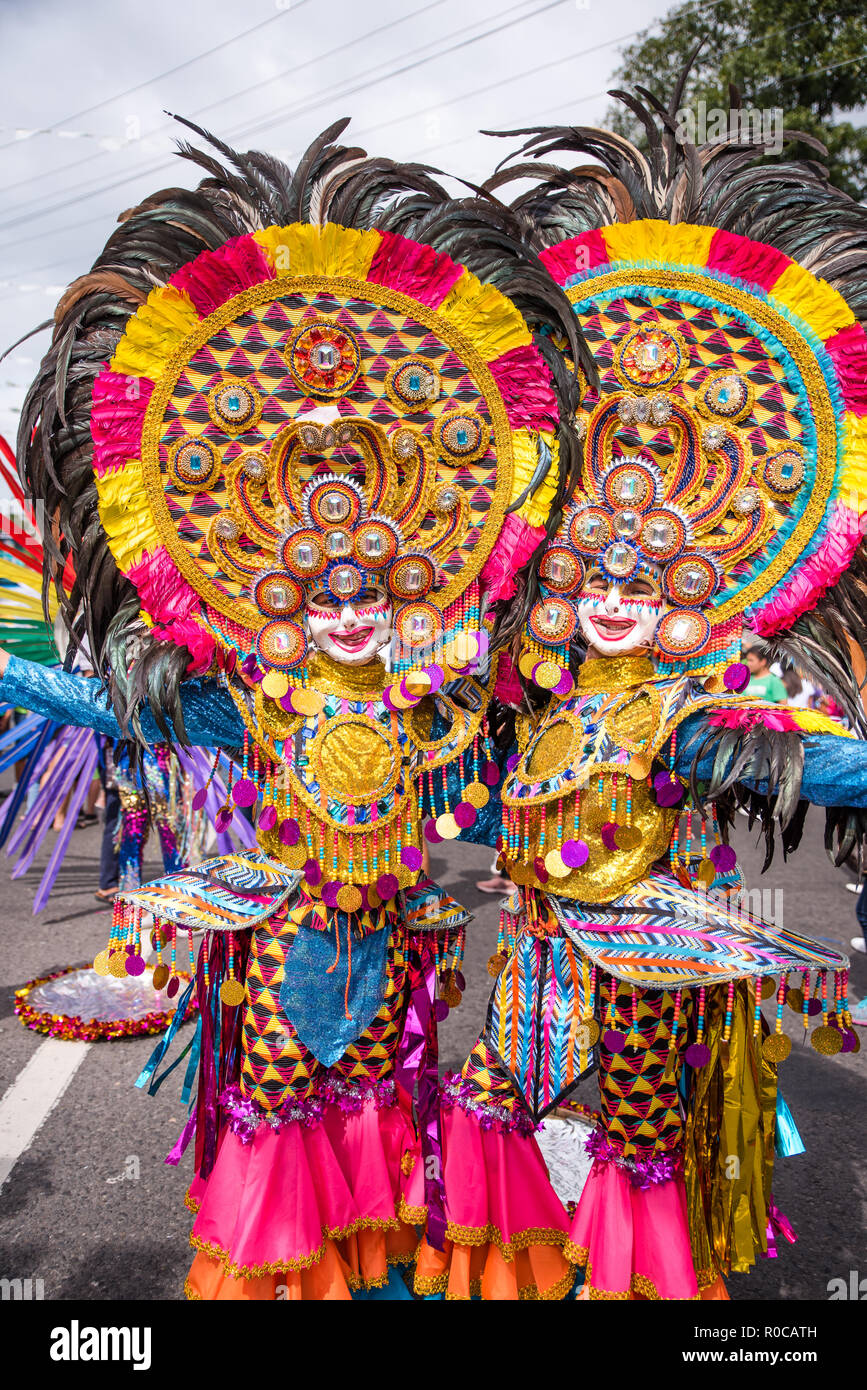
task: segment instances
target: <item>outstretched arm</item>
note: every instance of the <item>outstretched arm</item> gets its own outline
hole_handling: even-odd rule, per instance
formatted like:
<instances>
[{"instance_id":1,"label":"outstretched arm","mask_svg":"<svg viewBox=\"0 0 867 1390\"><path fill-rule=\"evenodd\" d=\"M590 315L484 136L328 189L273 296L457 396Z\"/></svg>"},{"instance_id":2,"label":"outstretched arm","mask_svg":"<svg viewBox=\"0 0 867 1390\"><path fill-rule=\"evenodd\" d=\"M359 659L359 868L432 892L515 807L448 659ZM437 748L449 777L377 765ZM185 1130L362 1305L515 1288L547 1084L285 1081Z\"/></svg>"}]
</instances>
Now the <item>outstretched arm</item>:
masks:
<instances>
[{"instance_id":1,"label":"outstretched arm","mask_svg":"<svg viewBox=\"0 0 867 1390\"><path fill-rule=\"evenodd\" d=\"M786 759L790 768L797 758L796 744L803 754L803 767L797 796L817 806L867 808L867 741L832 733L807 733L792 729L766 731L773 739L791 741L792 746ZM693 762L697 749L705 744L693 774L697 782L718 784L726 779L740 750L734 747L724 766L720 768L716 750L706 750L712 727L706 716L695 716L684 722L678 742L677 772L687 779L693 771ZM754 759L746 765L738 779L751 789L764 794L769 792L767 754L758 751ZM721 726L716 731L720 748L727 728Z\"/></svg>"},{"instance_id":2,"label":"outstretched arm","mask_svg":"<svg viewBox=\"0 0 867 1390\"><path fill-rule=\"evenodd\" d=\"M25 661L0 650L0 701L43 715L59 723L90 727L113 738L125 737L116 717L108 704L108 698L99 681ZM228 694L213 680L187 682L182 691L182 703L188 744L210 747L239 745L243 738L243 724ZM163 742L164 738L150 710L145 707L140 716L142 732L149 743Z\"/></svg>"}]
</instances>

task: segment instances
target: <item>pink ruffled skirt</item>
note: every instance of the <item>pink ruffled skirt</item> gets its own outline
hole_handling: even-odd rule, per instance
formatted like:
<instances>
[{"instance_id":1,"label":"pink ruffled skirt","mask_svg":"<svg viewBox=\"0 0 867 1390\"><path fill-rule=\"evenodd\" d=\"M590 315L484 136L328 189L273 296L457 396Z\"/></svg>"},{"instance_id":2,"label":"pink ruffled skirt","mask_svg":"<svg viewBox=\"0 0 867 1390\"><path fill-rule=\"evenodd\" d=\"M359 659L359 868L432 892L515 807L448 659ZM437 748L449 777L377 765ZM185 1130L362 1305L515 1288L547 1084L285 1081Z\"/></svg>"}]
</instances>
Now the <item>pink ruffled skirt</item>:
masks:
<instances>
[{"instance_id":1,"label":"pink ruffled skirt","mask_svg":"<svg viewBox=\"0 0 867 1390\"><path fill-rule=\"evenodd\" d=\"M447 1300L480 1297L486 1300L563 1299L575 1280L575 1265L566 1252L569 1239L569 1215L551 1186L546 1166L534 1137L516 1129L484 1128L477 1117L456 1106L443 1112L442 1126L447 1237L445 1251L437 1251L424 1239L419 1248L414 1286L417 1293L444 1293ZM407 1203L419 1202L422 1191L421 1164L413 1170L407 1192Z\"/></svg>"},{"instance_id":2,"label":"pink ruffled skirt","mask_svg":"<svg viewBox=\"0 0 867 1390\"><path fill-rule=\"evenodd\" d=\"M187 1295L197 1299L351 1299L352 1290L385 1286L391 1264L412 1262L419 1242L413 1223L424 1223L425 1211L411 1211L403 1197L406 1175L418 1155L418 1143L408 1107L401 1103L378 1108L371 1098L360 1109L348 1113L328 1104L319 1123L308 1125L293 1119L275 1130L264 1120L246 1142L229 1127L222 1137L213 1170L206 1181L195 1180L187 1202L197 1213L190 1242L197 1252L186 1284Z\"/></svg>"},{"instance_id":3,"label":"pink ruffled skirt","mask_svg":"<svg viewBox=\"0 0 867 1390\"><path fill-rule=\"evenodd\" d=\"M688 1300L702 1297L697 1284L690 1245L685 1187L682 1175L644 1189L632 1185L626 1173L614 1163L595 1160L578 1204L571 1230L570 1254L585 1270L585 1296L598 1299L624 1299L635 1298Z\"/></svg>"}]
</instances>

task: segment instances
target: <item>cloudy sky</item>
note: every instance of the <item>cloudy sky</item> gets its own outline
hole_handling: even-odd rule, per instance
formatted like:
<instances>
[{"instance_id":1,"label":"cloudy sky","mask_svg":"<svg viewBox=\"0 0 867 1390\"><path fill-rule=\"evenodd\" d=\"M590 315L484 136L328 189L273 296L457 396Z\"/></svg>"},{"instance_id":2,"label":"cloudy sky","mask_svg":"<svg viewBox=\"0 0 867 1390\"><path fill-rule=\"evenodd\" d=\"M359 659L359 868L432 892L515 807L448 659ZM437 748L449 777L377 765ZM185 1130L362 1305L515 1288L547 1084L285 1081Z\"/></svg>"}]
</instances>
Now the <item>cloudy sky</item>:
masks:
<instances>
[{"instance_id":1,"label":"cloudy sky","mask_svg":"<svg viewBox=\"0 0 867 1390\"><path fill-rule=\"evenodd\" d=\"M340 115L353 117L352 136L371 152L424 160L469 178L484 178L506 147L475 133L482 128L508 128L539 120L599 124L609 103L605 94L622 46L671 7L663 0L367 0L158 0L0 0L0 344L4 348L49 316L65 285L90 266L121 212L158 187L195 181L194 170L171 154L178 128L165 111L182 113L242 148L265 148L291 163L314 135ZM21 400L49 336L44 332L17 348L0 365L0 429L13 444Z\"/></svg>"}]
</instances>

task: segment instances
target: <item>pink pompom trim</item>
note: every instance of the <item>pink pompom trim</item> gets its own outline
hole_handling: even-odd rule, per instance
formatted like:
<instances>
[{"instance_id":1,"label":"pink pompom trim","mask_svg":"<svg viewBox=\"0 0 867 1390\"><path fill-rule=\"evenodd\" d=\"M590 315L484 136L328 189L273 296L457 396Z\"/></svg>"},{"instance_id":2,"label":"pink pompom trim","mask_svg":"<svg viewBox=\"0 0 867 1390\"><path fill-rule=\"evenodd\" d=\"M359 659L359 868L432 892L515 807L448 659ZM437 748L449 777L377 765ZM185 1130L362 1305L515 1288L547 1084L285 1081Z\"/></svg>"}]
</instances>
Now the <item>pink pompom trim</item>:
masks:
<instances>
[{"instance_id":1,"label":"pink pompom trim","mask_svg":"<svg viewBox=\"0 0 867 1390\"><path fill-rule=\"evenodd\" d=\"M800 564L798 571L783 587L774 598L751 610L750 625L760 636L766 636L787 627L801 614L814 607L824 593L837 582L848 566L865 530L858 515L842 502L838 501L825 538L814 554Z\"/></svg>"},{"instance_id":2,"label":"pink pompom trim","mask_svg":"<svg viewBox=\"0 0 867 1390\"><path fill-rule=\"evenodd\" d=\"M127 575L139 594L142 608L157 622L169 623L194 617L200 611L200 600L191 586L180 574L166 549L161 546L152 551L146 553L127 571Z\"/></svg>"},{"instance_id":3,"label":"pink pompom trim","mask_svg":"<svg viewBox=\"0 0 867 1390\"><path fill-rule=\"evenodd\" d=\"M515 514L511 514L506 517L497 540L483 568L480 579L482 592L492 601L514 597L516 590L515 575L526 563L545 534L544 528L531 526Z\"/></svg>"},{"instance_id":4,"label":"pink pompom trim","mask_svg":"<svg viewBox=\"0 0 867 1390\"><path fill-rule=\"evenodd\" d=\"M858 323L849 325L826 340L825 347L834 364L845 408L858 416L867 415L867 335Z\"/></svg>"},{"instance_id":5,"label":"pink pompom trim","mask_svg":"<svg viewBox=\"0 0 867 1390\"><path fill-rule=\"evenodd\" d=\"M734 729L747 729L762 727L778 731L798 731L799 727L791 713L783 707L764 709L734 708L717 711L710 715L708 721L710 725Z\"/></svg>"},{"instance_id":6,"label":"pink pompom trim","mask_svg":"<svg viewBox=\"0 0 867 1390\"><path fill-rule=\"evenodd\" d=\"M390 232L383 232L379 246L373 257L367 277L368 282L381 284L406 295L431 308L438 307L457 280L464 274L464 270L446 255L438 253L429 247Z\"/></svg>"},{"instance_id":7,"label":"pink pompom trim","mask_svg":"<svg viewBox=\"0 0 867 1390\"><path fill-rule=\"evenodd\" d=\"M536 348L530 345L522 345L510 350L488 364L504 400L510 425L514 429L525 427L537 430L551 429L557 424L558 416L556 399L544 361Z\"/></svg>"},{"instance_id":8,"label":"pink pompom trim","mask_svg":"<svg viewBox=\"0 0 867 1390\"><path fill-rule=\"evenodd\" d=\"M738 234L717 230L711 240L707 263L707 268L747 282L768 291L792 262L785 254L774 248Z\"/></svg>"},{"instance_id":9,"label":"pink pompom trim","mask_svg":"<svg viewBox=\"0 0 867 1390\"><path fill-rule=\"evenodd\" d=\"M248 234L229 241L216 250L204 252L174 274L170 283L187 294L201 317L207 316L237 294L255 285L275 278L275 272L258 243Z\"/></svg>"},{"instance_id":10,"label":"pink pompom trim","mask_svg":"<svg viewBox=\"0 0 867 1390\"><path fill-rule=\"evenodd\" d=\"M575 274L596 268L609 262L609 253L601 231L593 230L561 242L540 253L540 258L556 281L562 285L572 278Z\"/></svg>"},{"instance_id":11,"label":"pink pompom trim","mask_svg":"<svg viewBox=\"0 0 867 1390\"><path fill-rule=\"evenodd\" d=\"M128 460L139 458L144 418L154 386L151 379L119 375L106 366L94 381L92 395L91 430L94 444L93 465L96 475L100 477L123 468Z\"/></svg>"}]
</instances>

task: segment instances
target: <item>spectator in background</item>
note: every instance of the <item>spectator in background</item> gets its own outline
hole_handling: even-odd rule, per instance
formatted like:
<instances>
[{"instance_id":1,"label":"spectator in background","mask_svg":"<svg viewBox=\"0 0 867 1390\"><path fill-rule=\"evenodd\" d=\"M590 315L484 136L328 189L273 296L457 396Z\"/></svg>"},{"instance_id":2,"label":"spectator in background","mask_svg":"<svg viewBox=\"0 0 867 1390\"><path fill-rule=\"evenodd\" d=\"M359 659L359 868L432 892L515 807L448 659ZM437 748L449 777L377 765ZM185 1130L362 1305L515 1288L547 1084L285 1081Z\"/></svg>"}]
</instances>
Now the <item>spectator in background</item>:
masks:
<instances>
[{"instance_id":1,"label":"spectator in background","mask_svg":"<svg viewBox=\"0 0 867 1390\"><path fill-rule=\"evenodd\" d=\"M781 678L773 673L767 660L755 646L744 649L743 660L750 671L750 680L744 693L752 698L773 703L787 703L789 698L786 686Z\"/></svg>"}]
</instances>

